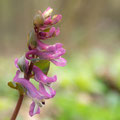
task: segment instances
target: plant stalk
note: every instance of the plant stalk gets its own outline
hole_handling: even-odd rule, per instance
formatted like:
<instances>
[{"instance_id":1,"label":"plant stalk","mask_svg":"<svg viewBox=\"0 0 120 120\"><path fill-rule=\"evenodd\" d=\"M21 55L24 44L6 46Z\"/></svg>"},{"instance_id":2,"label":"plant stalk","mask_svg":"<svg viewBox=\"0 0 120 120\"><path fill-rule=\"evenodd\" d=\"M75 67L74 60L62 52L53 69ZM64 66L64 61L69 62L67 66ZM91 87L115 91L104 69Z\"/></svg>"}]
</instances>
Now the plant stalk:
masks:
<instances>
[{"instance_id":1,"label":"plant stalk","mask_svg":"<svg viewBox=\"0 0 120 120\"><path fill-rule=\"evenodd\" d=\"M12 116L11 119L11 120L15 120L17 116L21 106L24 96L25 95L21 95L20 93L19 98L17 104L14 111Z\"/></svg>"},{"instance_id":2,"label":"plant stalk","mask_svg":"<svg viewBox=\"0 0 120 120\"><path fill-rule=\"evenodd\" d=\"M21 95L19 92L19 98L14 111L10 120L16 120L16 118L18 114L21 107L24 96L25 95ZM29 67L29 69L27 75L25 73L24 78L28 80L30 79L30 77L34 63L33 65L32 61Z\"/></svg>"}]
</instances>

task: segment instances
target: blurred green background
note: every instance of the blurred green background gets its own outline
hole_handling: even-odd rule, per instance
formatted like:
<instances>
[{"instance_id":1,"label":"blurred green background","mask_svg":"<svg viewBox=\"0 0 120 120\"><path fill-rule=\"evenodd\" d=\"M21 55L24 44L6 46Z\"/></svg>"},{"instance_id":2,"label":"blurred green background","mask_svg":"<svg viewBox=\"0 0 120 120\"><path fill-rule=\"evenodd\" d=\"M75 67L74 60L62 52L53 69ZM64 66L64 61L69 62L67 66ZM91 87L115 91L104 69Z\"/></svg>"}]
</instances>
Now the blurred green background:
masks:
<instances>
[{"instance_id":1,"label":"blurred green background","mask_svg":"<svg viewBox=\"0 0 120 120\"><path fill-rule=\"evenodd\" d=\"M35 116L31 118L28 113L31 101L29 98L25 97L22 107L18 116L16 120L120 120L120 17L119 13L120 9L120 0L0 0L0 120L9 120L12 113L16 104L18 97L18 92L12 89L7 86L8 81L11 81L15 75L16 69L14 65L14 59L23 55L27 50L26 44L27 40L27 35L32 28L33 27L32 23L33 17L37 10L43 11L49 6L54 9L54 14L60 13L64 16L61 23L56 26L60 26L61 34L56 38L52 39L48 41L51 45L56 42L60 42L64 44L64 47L67 51L66 55L64 55L68 62L67 66L63 68L54 66L55 65L51 64L51 68L49 74L50 76L56 74L58 75L58 80L53 86L57 92L56 96L52 99L46 101L46 106L41 109L41 114Z\"/></svg>"}]
</instances>

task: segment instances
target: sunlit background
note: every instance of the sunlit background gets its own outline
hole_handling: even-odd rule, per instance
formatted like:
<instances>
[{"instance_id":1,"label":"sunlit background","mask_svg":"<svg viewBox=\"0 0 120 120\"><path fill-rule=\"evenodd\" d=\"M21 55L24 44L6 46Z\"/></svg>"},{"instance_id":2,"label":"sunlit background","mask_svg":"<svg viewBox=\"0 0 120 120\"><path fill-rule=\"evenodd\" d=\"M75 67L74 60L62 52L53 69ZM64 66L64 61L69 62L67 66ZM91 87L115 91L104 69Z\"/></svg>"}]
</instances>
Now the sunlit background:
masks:
<instances>
[{"instance_id":1,"label":"sunlit background","mask_svg":"<svg viewBox=\"0 0 120 120\"><path fill-rule=\"evenodd\" d=\"M0 120L9 120L15 107L18 97L18 93L16 90L12 89L7 86L8 81L12 81L16 71L14 64L14 59L23 55L27 50L27 35L33 26L33 17L37 10L43 11L49 6L54 9L54 14L62 14L63 16L61 23L55 26L60 26L61 34L56 38L49 40L49 43L54 44L52 43L60 42L64 44L64 47L67 51L66 55L63 57L66 58L68 63L66 67L57 67L51 63L51 66L49 74L50 76L56 74L58 75L58 80L53 86L57 93L54 98L46 101L46 105L41 110L41 114L33 117L29 117L29 107L31 103L31 99L25 97L22 107L18 116L16 120L120 120L120 0L0 0Z\"/></svg>"}]
</instances>

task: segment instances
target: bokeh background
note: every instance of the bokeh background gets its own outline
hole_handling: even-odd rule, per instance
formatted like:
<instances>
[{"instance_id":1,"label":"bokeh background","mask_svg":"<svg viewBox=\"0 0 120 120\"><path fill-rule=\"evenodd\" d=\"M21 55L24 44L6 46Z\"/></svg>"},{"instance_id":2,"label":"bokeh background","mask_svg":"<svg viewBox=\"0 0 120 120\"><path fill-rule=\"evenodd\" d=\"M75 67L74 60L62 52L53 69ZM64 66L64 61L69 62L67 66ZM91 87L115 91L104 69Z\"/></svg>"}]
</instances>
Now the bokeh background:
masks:
<instances>
[{"instance_id":1,"label":"bokeh background","mask_svg":"<svg viewBox=\"0 0 120 120\"><path fill-rule=\"evenodd\" d=\"M50 43L60 42L64 44L64 47L67 51L66 55L64 55L68 62L67 66L63 68L61 67L57 67L52 64L50 70L49 75L58 74L58 81L53 86L57 92L56 96L52 99L46 101L46 106L41 109L41 114L35 116L31 118L28 113L31 101L29 98L25 97L22 107L18 116L16 120L120 120L120 12L120 0L0 0L0 120L9 120L16 104L18 97L18 92L12 89L7 86L8 81L12 81L16 71L14 64L14 59L23 55L27 50L27 35L32 28L33 27L32 23L33 17L37 10L44 11L50 5L54 10L54 14L60 13L64 16L61 23L56 26L60 26L61 34L56 38L49 40L49 44Z\"/></svg>"}]
</instances>

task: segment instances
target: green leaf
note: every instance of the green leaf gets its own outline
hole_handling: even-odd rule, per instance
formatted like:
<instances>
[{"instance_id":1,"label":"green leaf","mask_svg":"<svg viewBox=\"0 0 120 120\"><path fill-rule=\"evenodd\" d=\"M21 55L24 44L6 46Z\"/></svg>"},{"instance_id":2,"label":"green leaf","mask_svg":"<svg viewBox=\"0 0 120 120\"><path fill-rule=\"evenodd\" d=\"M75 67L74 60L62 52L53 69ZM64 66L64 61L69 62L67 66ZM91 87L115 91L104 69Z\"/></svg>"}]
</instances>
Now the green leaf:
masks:
<instances>
[{"instance_id":1,"label":"green leaf","mask_svg":"<svg viewBox=\"0 0 120 120\"><path fill-rule=\"evenodd\" d=\"M25 94L26 92L26 90L21 84L11 81L9 83L8 81L8 86L19 91L21 95L22 94Z\"/></svg>"},{"instance_id":2,"label":"green leaf","mask_svg":"<svg viewBox=\"0 0 120 120\"><path fill-rule=\"evenodd\" d=\"M35 65L41 69L44 74L47 74L49 70L50 66L50 61L46 60L40 60L40 61L35 63Z\"/></svg>"}]
</instances>

